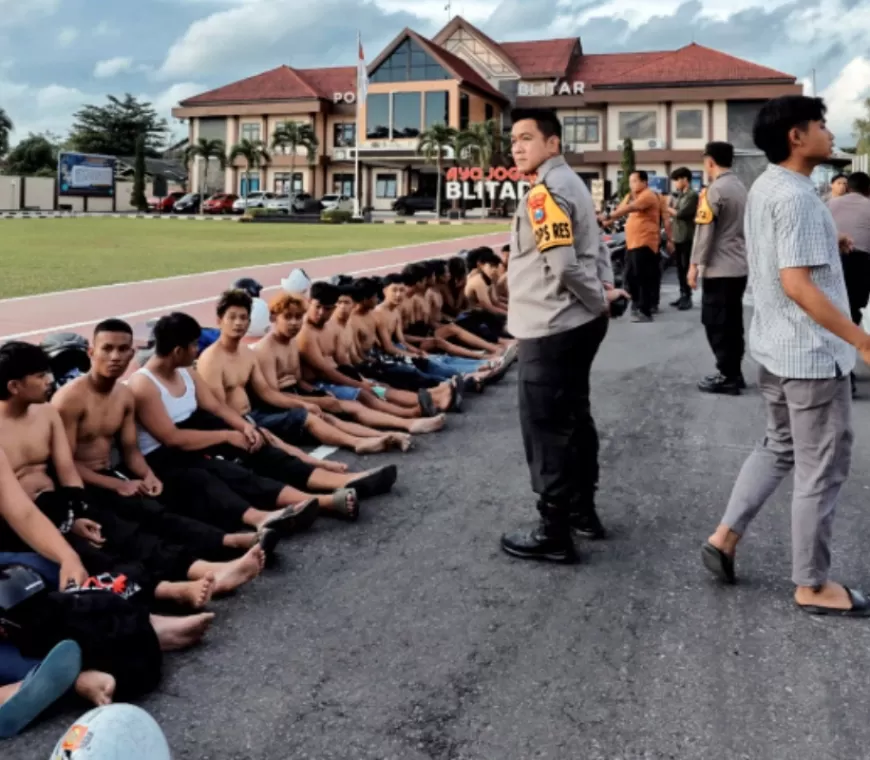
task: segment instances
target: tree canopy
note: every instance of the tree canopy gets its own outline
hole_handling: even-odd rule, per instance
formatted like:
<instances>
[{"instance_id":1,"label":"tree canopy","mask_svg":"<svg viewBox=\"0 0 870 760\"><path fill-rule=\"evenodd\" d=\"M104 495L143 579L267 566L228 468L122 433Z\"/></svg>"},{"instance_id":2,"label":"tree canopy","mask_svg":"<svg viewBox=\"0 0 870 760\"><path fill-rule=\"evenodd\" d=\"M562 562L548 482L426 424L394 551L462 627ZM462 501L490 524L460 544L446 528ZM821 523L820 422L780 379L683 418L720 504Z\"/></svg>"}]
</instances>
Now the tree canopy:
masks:
<instances>
[{"instance_id":1,"label":"tree canopy","mask_svg":"<svg viewBox=\"0 0 870 760\"><path fill-rule=\"evenodd\" d=\"M160 117L150 103L140 102L132 95L128 93L122 99L109 94L106 105L86 105L76 113L69 141L71 148L75 151L115 156L134 156L137 140L143 135L146 155L154 157L159 156L169 131L166 120Z\"/></svg>"},{"instance_id":2,"label":"tree canopy","mask_svg":"<svg viewBox=\"0 0 870 760\"><path fill-rule=\"evenodd\" d=\"M54 176L57 171L57 162L58 146L45 135L30 134L16 145L8 154L6 172L11 175L30 176Z\"/></svg>"}]
</instances>

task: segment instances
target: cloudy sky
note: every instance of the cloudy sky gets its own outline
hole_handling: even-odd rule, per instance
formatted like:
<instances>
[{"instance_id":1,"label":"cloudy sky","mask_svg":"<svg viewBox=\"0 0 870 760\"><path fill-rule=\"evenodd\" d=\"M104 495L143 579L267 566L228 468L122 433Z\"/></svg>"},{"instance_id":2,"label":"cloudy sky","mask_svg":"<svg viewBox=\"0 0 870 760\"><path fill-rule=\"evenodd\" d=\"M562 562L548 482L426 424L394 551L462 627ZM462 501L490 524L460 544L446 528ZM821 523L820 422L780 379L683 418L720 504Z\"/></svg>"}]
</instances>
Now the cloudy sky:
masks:
<instances>
[{"instance_id":1,"label":"cloudy sky","mask_svg":"<svg viewBox=\"0 0 870 760\"><path fill-rule=\"evenodd\" d=\"M64 134L81 104L103 102L106 94L130 93L149 99L164 116L182 98L285 63L297 66L353 65L356 33L360 30L369 60L405 25L429 35L447 22L446 0L111 0L0 0L0 103L17 125L13 140L44 129ZM866 0L808 0L802 3L779 0L554 0L453 0L452 9L500 40L579 36L587 53L671 49L695 41L793 74L809 83L814 68L818 90L830 106L829 116L841 145L851 144L851 121L861 113L861 99L870 95L870 2Z\"/></svg>"}]
</instances>

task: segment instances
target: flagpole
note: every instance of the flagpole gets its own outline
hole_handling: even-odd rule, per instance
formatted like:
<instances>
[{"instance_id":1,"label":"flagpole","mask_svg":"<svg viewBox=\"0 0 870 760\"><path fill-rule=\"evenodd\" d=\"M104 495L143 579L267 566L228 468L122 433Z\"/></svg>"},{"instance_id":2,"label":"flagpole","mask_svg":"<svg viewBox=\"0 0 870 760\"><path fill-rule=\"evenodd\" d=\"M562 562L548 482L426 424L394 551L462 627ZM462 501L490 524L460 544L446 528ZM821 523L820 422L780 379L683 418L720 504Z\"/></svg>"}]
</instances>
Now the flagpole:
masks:
<instances>
[{"instance_id":1,"label":"flagpole","mask_svg":"<svg viewBox=\"0 0 870 760\"><path fill-rule=\"evenodd\" d=\"M361 214L360 169L359 158L360 106L361 97L360 86L360 68L362 64L358 59L357 66L357 85L356 89L357 93L355 101L356 105L355 146L354 156L355 168L355 207L354 214L358 218ZM361 34L358 30L358 56L361 49Z\"/></svg>"}]
</instances>

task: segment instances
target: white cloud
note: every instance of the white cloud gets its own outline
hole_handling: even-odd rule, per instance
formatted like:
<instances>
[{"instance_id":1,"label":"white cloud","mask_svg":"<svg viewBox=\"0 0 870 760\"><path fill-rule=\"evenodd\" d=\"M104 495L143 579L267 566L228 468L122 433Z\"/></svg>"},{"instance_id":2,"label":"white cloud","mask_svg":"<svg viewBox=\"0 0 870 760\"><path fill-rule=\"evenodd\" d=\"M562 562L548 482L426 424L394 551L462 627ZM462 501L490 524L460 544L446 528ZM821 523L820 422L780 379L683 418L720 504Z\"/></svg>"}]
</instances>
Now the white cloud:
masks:
<instances>
[{"instance_id":1,"label":"white cloud","mask_svg":"<svg viewBox=\"0 0 870 760\"><path fill-rule=\"evenodd\" d=\"M121 33L119 29L108 22L102 21L94 28L93 32L94 36L99 36L103 37L116 36Z\"/></svg>"},{"instance_id":2,"label":"white cloud","mask_svg":"<svg viewBox=\"0 0 870 760\"><path fill-rule=\"evenodd\" d=\"M828 107L828 118L831 128L837 136L839 145L849 146L853 143L852 126L854 120L867 115L863 103L864 99L870 95L870 57L859 56L852 59L842 70L839 76L819 93Z\"/></svg>"},{"instance_id":3,"label":"white cloud","mask_svg":"<svg viewBox=\"0 0 870 760\"><path fill-rule=\"evenodd\" d=\"M70 45L79 37L79 31L74 27L64 27L58 34L57 41L58 39L58 44L65 47Z\"/></svg>"},{"instance_id":4,"label":"white cloud","mask_svg":"<svg viewBox=\"0 0 870 760\"><path fill-rule=\"evenodd\" d=\"M0 0L0 27L11 27L25 24L38 17L52 16L60 6L60 0Z\"/></svg>"},{"instance_id":5,"label":"white cloud","mask_svg":"<svg viewBox=\"0 0 870 760\"><path fill-rule=\"evenodd\" d=\"M100 61L95 66L93 76L100 79L110 78L129 71L133 65L133 59L129 57L117 57Z\"/></svg>"}]
</instances>

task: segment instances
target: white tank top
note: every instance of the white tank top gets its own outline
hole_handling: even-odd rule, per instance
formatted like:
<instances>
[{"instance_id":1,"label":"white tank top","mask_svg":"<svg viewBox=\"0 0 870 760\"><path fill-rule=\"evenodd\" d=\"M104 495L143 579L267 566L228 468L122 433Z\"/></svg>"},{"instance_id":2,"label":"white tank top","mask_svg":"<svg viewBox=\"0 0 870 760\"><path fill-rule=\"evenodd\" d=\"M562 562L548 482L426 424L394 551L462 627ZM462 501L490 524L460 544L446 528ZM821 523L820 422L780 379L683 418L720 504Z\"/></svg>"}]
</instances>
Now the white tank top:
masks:
<instances>
[{"instance_id":1,"label":"white tank top","mask_svg":"<svg viewBox=\"0 0 870 760\"><path fill-rule=\"evenodd\" d=\"M197 408L195 384L188 371L182 368L178 370L185 384L185 392L179 397L173 396L151 371L146 368L142 368L133 373L143 375L152 381L159 390L163 404L170 419L176 424L190 418ZM145 457L163 445L143 428L141 424L137 423L137 431L138 445L141 452Z\"/></svg>"}]
</instances>

